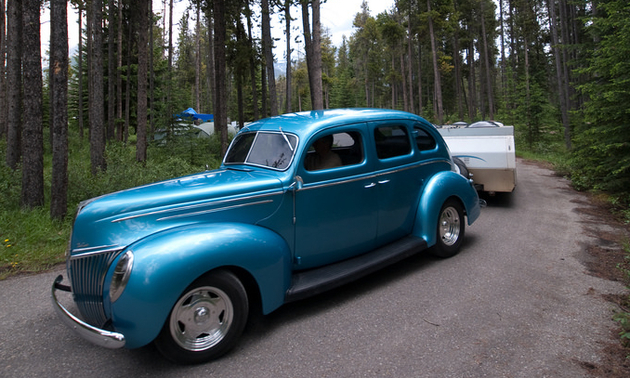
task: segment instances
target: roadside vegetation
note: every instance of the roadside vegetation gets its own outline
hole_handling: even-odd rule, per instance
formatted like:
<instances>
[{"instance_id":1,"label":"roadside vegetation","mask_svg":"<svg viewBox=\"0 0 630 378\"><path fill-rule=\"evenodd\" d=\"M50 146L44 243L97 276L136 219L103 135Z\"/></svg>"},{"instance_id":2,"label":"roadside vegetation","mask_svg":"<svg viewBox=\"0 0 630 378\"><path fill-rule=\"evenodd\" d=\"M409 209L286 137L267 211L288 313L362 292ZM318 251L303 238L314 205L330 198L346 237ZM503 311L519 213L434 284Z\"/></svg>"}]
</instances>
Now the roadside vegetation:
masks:
<instances>
[{"instance_id":1,"label":"roadside vegetation","mask_svg":"<svg viewBox=\"0 0 630 378\"><path fill-rule=\"evenodd\" d=\"M614 319L618 322L621 328L620 335L622 343L628 350L628 354L627 358L630 359L630 296L621 301L620 310L614 315ZM623 273L626 283L630 286L630 242L626 241L624 244L624 249L626 253L624 262L619 263L618 267Z\"/></svg>"},{"instance_id":2,"label":"roadside vegetation","mask_svg":"<svg viewBox=\"0 0 630 378\"><path fill-rule=\"evenodd\" d=\"M63 263L65 251L69 240L74 213L80 201L127 188L193 173L205 170L206 164L211 169L219 166L220 143L217 138L206 138L180 137L167 142L150 144L148 150L149 159L144 163L136 162L133 137L126 146L121 142L108 144L106 151L108 170L93 176L90 169L89 145L81 140L78 135L71 133L70 142L68 201L68 215L61 221L51 219L48 209L51 191L51 152L46 148L44 169L45 173L45 192L46 206L26 211L20 207L21 173L18 169L14 171L0 163L0 279L4 279L11 275L44 271L57 264ZM7 149L3 140L0 144L0 156Z\"/></svg>"}]
</instances>

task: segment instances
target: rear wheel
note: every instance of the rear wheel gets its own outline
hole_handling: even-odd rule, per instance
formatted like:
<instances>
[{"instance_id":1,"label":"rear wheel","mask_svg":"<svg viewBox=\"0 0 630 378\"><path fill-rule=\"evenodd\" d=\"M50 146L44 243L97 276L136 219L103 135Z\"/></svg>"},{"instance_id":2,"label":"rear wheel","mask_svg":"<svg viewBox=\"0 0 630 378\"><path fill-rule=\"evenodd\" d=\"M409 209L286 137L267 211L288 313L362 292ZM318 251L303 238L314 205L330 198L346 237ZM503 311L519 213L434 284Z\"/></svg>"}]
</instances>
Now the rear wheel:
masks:
<instances>
[{"instance_id":1,"label":"rear wheel","mask_svg":"<svg viewBox=\"0 0 630 378\"><path fill-rule=\"evenodd\" d=\"M436 244L432 251L434 255L444 258L454 256L459 252L465 233L465 221L463 209L461 205L457 200L449 199L444 204L441 209L438 217L438 221L436 233Z\"/></svg>"},{"instance_id":2,"label":"rear wheel","mask_svg":"<svg viewBox=\"0 0 630 378\"><path fill-rule=\"evenodd\" d=\"M175 304L159 336L155 341L156 346L165 357L177 363L190 364L204 362L217 358L227 352L235 345L243 330L247 321L248 309L248 301L246 291L242 284L235 275L227 271L215 271L202 277L189 286Z\"/></svg>"}]
</instances>

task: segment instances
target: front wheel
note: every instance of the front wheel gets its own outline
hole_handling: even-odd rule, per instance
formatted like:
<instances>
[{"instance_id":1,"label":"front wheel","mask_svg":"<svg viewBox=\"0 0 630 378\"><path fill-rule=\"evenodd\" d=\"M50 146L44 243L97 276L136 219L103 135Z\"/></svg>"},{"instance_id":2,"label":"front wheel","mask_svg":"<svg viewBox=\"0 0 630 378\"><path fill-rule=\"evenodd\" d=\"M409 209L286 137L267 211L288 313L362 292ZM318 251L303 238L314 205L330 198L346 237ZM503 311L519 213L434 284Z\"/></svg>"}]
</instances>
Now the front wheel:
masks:
<instances>
[{"instance_id":1,"label":"front wheel","mask_svg":"<svg viewBox=\"0 0 630 378\"><path fill-rule=\"evenodd\" d=\"M439 213L436 234L436 244L432 250L434 255L444 258L450 257L455 255L459 252L465 233L465 220L462 205L454 199L450 199L444 203Z\"/></svg>"},{"instance_id":2,"label":"front wheel","mask_svg":"<svg viewBox=\"0 0 630 378\"><path fill-rule=\"evenodd\" d=\"M247 293L241 282L231 272L220 270L206 275L197 280L186 289L174 306L161 332L155 341L158 350L167 358L178 363L189 364L205 362L217 358L227 352L235 345L243 330L247 321L248 309Z\"/></svg>"}]
</instances>

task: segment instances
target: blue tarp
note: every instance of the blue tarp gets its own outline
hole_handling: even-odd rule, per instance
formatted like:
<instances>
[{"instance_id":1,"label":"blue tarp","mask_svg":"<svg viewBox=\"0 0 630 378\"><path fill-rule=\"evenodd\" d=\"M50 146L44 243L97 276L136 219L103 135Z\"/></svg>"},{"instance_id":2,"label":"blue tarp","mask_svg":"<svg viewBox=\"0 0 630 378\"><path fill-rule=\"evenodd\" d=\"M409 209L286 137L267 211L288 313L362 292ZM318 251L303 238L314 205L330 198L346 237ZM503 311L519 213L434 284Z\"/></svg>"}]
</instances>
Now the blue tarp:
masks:
<instances>
[{"instance_id":1,"label":"blue tarp","mask_svg":"<svg viewBox=\"0 0 630 378\"><path fill-rule=\"evenodd\" d=\"M173 116L176 118L178 118L186 120L193 120L191 121L199 120L202 122L206 122L213 121L213 114L206 114L198 113L192 108L188 108L180 113Z\"/></svg>"}]
</instances>

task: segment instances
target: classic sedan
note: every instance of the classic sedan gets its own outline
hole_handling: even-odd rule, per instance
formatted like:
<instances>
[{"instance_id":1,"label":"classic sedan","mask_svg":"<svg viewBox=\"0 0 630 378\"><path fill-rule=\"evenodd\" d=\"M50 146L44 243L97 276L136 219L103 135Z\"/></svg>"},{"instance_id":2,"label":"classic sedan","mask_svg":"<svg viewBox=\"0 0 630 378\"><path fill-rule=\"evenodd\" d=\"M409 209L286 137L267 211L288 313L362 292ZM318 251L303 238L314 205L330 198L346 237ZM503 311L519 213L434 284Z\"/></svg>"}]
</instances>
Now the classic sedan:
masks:
<instances>
[{"instance_id":1,"label":"classic sedan","mask_svg":"<svg viewBox=\"0 0 630 378\"><path fill-rule=\"evenodd\" d=\"M467 222L470 226L480 215L479 199L470 179L460 175L443 140L433 125L420 117L405 112L374 109L349 109L305 112L282 115L252 123L237 134L218 169L117 192L80 203L67 253L67 286L60 275L52 285L52 304L62 321L86 339L109 348L137 348L153 342L164 356L179 363L200 363L222 355L235 345L252 311L267 314L284 304L332 289L425 250L441 257L453 257L461 248ZM70 291L80 315L73 315L60 301L59 290Z\"/></svg>"}]
</instances>

